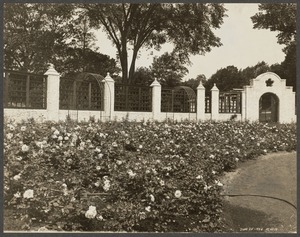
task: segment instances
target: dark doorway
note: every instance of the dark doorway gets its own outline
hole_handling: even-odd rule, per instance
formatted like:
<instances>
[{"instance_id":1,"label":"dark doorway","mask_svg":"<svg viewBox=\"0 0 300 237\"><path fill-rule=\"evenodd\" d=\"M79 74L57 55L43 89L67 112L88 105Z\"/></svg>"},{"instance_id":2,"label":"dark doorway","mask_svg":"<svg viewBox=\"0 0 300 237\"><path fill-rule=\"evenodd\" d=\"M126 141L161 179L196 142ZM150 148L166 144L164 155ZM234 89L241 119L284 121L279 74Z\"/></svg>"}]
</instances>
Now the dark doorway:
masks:
<instances>
[{"instance_id":1,"label":"dark doorway","mask_svg":"<svg viewBox=\"0 0 300 237\"><path fill-rule=\"evenodd\" d=\"M275 94L271 93L266 93L262 95L259 101L259 121L262 122L278 122L278 116L279 100L277 96Z\"/></svg>"}]
</instances>

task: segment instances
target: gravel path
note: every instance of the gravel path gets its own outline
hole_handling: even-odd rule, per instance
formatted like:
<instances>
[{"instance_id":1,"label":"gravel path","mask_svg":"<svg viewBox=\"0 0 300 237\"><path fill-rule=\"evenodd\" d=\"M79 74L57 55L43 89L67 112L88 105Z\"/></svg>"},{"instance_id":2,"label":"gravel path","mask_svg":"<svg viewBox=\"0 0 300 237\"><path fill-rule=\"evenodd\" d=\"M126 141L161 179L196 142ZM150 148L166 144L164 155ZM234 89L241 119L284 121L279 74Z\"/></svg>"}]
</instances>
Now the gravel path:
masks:
<instances>
[{"instance_id":1,"label":"gravel path","mask_svg":"<svg viewBox=\"0 0 300 237\"><path fill-rule=\"evenodd\" d=\"M224 187L223 196L224 194L224 207L223 216L227 227L227 231L238 232L272 232L279 233L296 232L297 226L297 211L295 208L297 205L297 177L296 152L287 153L286 151L279 153L275 153L260 157L255 160L251 160L240 164L236 171L227 173L222 180Z\"/></svg>"}]
</instances>

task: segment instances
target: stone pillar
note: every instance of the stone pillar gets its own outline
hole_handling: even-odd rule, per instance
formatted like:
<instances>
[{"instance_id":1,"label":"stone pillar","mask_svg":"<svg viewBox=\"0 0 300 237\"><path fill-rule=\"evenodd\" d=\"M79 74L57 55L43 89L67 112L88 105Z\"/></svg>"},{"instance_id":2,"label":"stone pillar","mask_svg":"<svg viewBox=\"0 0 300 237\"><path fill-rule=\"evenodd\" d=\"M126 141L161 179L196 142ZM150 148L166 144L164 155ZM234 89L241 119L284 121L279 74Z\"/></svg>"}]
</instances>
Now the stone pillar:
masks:
<instances>
[{"instance_id":1,"label":"stone pillar","mask_svg":"<svg viewBox=\"0 0 300 237\"><path fill-rule=\"evenodd\" d=\"M114 111L115 87L114 83L116 82L111 78L111 77L109 73L107 73L107 75L102 81L104 84L104 108L105 118L106 116L107 120L111 120L113 119Z\"/></svg>"},{"instance_id":2,"label":"stone pillar","mask_svg":"<svg viewBox=\"0 0 300 237\"><path fill-rule=\"evenodd\" d=\"M247 120L246 111L246 90L244 89L241 93L241 119L242 121L246 121Z\"/></svg>"},{"instance_id":3,"label":"stone pillar","mask_svg":"<svg viewBox=\"0 0 300 237\"><path fill-rule=\"evenodd\" d=\"M212 89L211 90L211 119L214 120L218 120L219 116L219 89L217 88L215 82L214 85Z\"/></svg>"},{"instance_id":4,"label":"stone pillar","mask_svg":"<svg viewBox=\"0 0 300 237\"><path fill-rule=\"evenodd\" d=\"M57 121L59 120L59 99L60 75L54 68L53 64L50 64L49 68L44 75L48 75L47 82L47 118L48 120Z\"/></svg>"},{"instance_id":5,"label":"stone pillar","mask_svg":"<svg viewBox=\"0 0 300 237\"><path fill-rule=\"evenodd\" d=\"M153 120L159 120L161 111L161 84L155 79L151 85L150 85L152 88L152 110Z\"/></svg>"},{"instance_id":6,"label":"stone pillar","mask_svg":"<svg viewBox=\"0 0 300 237\"><path fill-rule=\"evenodd\" d=\"M202 121L205 120L205 89L202 83L202 81L201 80L197 88L197 112L196 117L197 121L202 120Z\"/></svg>"}]
</instances>

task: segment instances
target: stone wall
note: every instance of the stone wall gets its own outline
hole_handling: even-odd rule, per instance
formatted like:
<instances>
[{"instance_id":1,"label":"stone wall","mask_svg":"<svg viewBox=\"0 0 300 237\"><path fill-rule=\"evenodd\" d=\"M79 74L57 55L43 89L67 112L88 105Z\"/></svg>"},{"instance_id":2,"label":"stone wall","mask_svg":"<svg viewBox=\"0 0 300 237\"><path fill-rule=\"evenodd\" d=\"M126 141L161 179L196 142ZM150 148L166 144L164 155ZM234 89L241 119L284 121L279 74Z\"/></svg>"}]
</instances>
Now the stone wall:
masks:
<instances>
[{"instance_id":1,"label":"stone wall","mask_svg":"<svg viewBox=\"0 0 300 237\"><path fill-rule=\"evenodd\" d=\"M25 119L32 118L38 121L43 121L50 120L55 121L64 120L68 117L75 120L82 121L87 121L91 118L102 121L107 121L111 120L120 121L127 119L131 121L154 120L160 121L171 120L181 121L185 120L192 121L197 121L212 120L219 121L230 120L235 114L235 120L242 121L248 120L253 121L259 120L259 102L262 95L266 93L272 93L277 96L279 100L278 117L278 121L284 123L296 122L295 103L295 92L292 91L292 87L287 87L285 83L285 79L281 79L276 73L269 72L259 75L256 79L251 79L251 83L242 90L242 94L241 113L237 114L227 113L219 113L219 90L215 84L211 91L211 113L205 113L205 89L200 81L197 91L197 113L181 113L161 112L161 84L156 80L150 85L152 88L152 112L114 111L114 81L108 74L103 81L104 85L104 111L59 110L59 87L60 75L51 65L49 70L44 74L48 76L47 81L47 110L18 109L4 108L4 117L18 121Z\"/></svg>"}]
</instances>

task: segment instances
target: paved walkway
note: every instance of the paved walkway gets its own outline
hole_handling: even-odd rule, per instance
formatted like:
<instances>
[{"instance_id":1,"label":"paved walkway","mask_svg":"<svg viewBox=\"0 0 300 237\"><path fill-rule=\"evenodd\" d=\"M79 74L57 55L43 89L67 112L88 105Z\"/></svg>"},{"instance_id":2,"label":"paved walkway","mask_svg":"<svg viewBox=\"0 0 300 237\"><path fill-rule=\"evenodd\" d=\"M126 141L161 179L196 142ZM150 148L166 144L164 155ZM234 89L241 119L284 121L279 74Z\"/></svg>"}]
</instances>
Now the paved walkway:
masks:
<instances>
[{"instance_id":1,"label":"paved walkway","mask_svg":"<svg viewBox=\"0 0 300 237\"><path fill-rule=\"evenodd\" d=\"M286 151L281 153L275 153L266 155L255 160L251 160L240 164L236 171L227 173L222 180L224 184L224 210L223 215L227 229L226 231L239 232L274 232L279 233L296 232L297 224L297 211L293 205L297 207L297 177L296 152L287 153Z\"/></svg>"}]
</instances>

